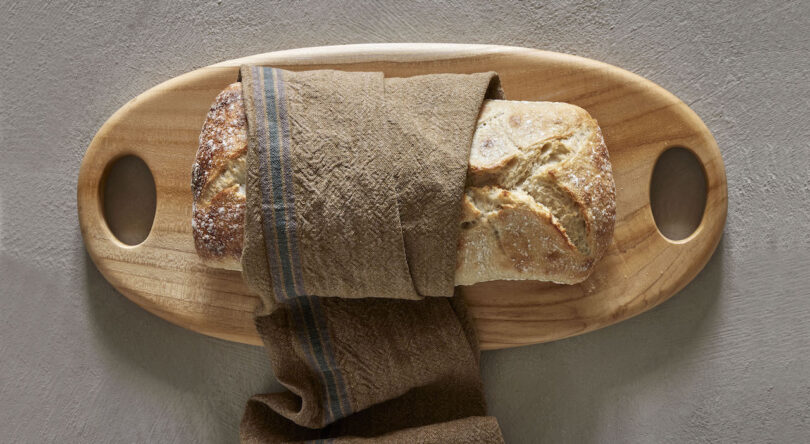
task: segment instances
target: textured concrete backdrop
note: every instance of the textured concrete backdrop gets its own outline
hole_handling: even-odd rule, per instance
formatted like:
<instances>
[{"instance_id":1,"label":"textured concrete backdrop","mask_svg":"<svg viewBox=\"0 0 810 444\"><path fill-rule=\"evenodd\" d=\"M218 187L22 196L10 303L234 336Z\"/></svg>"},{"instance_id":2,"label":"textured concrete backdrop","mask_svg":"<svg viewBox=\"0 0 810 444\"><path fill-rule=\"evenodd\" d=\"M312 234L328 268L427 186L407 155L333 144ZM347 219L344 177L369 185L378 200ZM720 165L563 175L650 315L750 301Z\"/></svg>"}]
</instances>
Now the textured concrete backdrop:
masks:
<instances>
[{"instance_id":1,"label":"textured concrete backdrop","mask_svg":"<svg viewBox=\"0 0 810 444\"><path fill-rule=\"evenodd\" d=\"M726 162L730 204L725 236L714 258L693 283L665 304L632 320L586 335L549 344L484 353L482 368L491 411L499 420L508 442L800 442L810 436L810 191L810 158L809 1L677 2L662 0L519 2L421 2L343 3L319 1L268 2L249 8L232 1L120 2L119 6L64 1L0 1L0 129L0 442L234 442L244 401L251 393L279 389L262 349L208 338L174 326L143 311L111 288L92 265L84 251L76 216L76 180L83 153L101 124L124 103L155 84L198 67L230 58L281 49L345 43L420 41L507 44L566 52L615 64L656 81L691 105L715 134Z\"/></svg>"}]
</instances>

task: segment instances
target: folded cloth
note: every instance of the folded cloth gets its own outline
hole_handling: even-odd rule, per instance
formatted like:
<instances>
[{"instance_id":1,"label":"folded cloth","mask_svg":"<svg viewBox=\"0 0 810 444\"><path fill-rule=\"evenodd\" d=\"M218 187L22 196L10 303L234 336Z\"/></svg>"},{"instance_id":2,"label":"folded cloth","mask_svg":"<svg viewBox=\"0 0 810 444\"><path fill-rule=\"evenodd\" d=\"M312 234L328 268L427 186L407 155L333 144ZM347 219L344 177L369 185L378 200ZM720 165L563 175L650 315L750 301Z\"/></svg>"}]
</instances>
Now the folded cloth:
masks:
<instances>
[{"instance_id":1,"label":"folded cloth","mask_svg":"<svg viewBox=\"0 0 810 444\"><path fill-rule=\"evenodd\" d=\"M240 69L248 127L245 239L242 263L245 280L260 296L263 304L255 320L278 379L290 392L254 396L248 403L239 433L244 442L269 442L329 439L356 443L371 437L392 442L500 442L500 432L494 418L486 417L479 372L477 343L462 300L452 297L461 201L474 126L483 99L502 96L495 73L443 74L387 79L380 73L354 73L325 70L294 72L266 67L246 66Z\"/></svg>"}]
</instances>

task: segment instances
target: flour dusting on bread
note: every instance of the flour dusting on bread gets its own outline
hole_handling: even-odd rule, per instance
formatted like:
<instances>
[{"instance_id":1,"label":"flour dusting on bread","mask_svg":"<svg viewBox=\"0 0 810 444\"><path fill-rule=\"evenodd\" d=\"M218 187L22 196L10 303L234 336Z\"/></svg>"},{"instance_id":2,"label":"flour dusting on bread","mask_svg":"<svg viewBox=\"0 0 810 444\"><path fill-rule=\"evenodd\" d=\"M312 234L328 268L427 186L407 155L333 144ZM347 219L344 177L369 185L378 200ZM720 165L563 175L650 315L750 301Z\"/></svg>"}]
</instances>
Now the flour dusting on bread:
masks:
<instances>
[{"instance_id":1,"label":"flour dusting on bread","mask_svg":"<svg viewBox=\"0 0 810 444\"><path fill-rule=\"evenodd\" d=\"M606 251L612 238L615 215L615 190L608 153L599 126L585 110L566 103L486 100L480 113L472 145L462 213L455 280L458 286L491 280L512 279L577 283L587 278ZM245 197L244 191L247 147L247 127L241 94L241 84L235 82L217 96L204 123L192 176L193 208L192 225L197 252L209 266L239 270L244 231Z\"/></svg>"},{"instance_id":2,"label":"flour dusting on bread","mask_svg":"<svg viewBox=\"0 0 810 444\"><path fill-rule=\"evenodd\" d=\"M470 166L463 206L462 231L459 241L456 283L460 285L499 279L532 279L565 283L582 282L590 273L594 264L606 251L612 236L615 214L615 192L608 155L601 132L595 120L581 108L566 103L487 100L480 114L471 149Z\"/></svg>"},{"instance_id":3,"label":"flour dusting on bread","mask_svg":"<svg viewBox=\"0 0 810 444\"><path fill-rule=\"evenodd\" d=\"M211 266L239 270L244 230L245 198L244 190L247 146L247 124L241 94L241 83L234 83L221 92L216 98L208 113L199 138L199 146L192 170L192 192L193 196L192 225L197 253Z\"/></svg>"}]
</instances>

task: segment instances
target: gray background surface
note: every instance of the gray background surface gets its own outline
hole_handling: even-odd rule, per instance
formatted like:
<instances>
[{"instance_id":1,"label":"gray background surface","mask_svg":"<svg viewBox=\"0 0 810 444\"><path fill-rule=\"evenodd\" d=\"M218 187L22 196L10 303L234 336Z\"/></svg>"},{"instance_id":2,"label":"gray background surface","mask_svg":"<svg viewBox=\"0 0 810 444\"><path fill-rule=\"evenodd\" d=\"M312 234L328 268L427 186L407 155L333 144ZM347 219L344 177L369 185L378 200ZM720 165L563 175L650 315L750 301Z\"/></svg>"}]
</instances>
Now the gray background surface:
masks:
<instances>
[{"instance_id":1,"label":"gray background surface","mask_svg":"<svg viewBox=\"0 0 810 444\"><path fill-rule=\"evenodd\" d=\"M0 2L0 176L0 442L233 442L244 403L254 392L279 390L262 349L201 336L158 319L122 297L103 279L85 254L76 217L76 182L81 158L94 133L115 110L150 86L193 69L230 58L288 48L348 43L420 41L505 44L554 50L597 59L631 70L664 86L693 107L716 136L726 164L729 188L729 215L723 241L705 270L675 298L636 318L587 335L543 345L484 353L482 369L491 411L498 418L508 442L800 442L810 437L810 178L809 2L683 2L634 0L605 3L573 0L546 3L449 1L442 4L397 1L372 4L319 2L266 2L248 9L236 2L127 2L103 6L72 1Z\"/></svg>"}]
</instances>

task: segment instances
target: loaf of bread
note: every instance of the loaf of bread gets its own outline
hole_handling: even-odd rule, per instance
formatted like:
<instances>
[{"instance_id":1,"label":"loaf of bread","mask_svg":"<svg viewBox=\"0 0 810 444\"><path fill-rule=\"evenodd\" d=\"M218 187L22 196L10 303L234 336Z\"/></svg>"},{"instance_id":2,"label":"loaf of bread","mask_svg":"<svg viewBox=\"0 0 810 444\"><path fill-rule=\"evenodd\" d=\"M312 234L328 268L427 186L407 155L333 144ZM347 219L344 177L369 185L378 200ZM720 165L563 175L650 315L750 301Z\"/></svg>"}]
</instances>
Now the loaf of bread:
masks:
<instances>
[{"instance_id":1,"label":"loaf of bread","mask_svg":"<svg viewBox=\"0 0 810 444\"><path fill-rule=\"evenodd\" d=\"M569 284L580 282L587 278L611 242L615 216L615 190L608 153L597 122L584 109L565 103L486 100L480 113L472 145L462 213L455 280L457 286L492 280L538 280ZM240 84L235 82L218 95L208 114L201 133L199 147L192 172L193 211L192 226L197 253L208 266L239 270L244 231L247 131Z\"/></svg>"}]
</instances>

